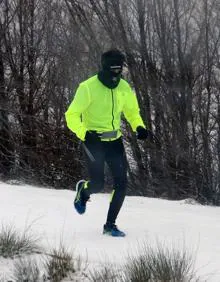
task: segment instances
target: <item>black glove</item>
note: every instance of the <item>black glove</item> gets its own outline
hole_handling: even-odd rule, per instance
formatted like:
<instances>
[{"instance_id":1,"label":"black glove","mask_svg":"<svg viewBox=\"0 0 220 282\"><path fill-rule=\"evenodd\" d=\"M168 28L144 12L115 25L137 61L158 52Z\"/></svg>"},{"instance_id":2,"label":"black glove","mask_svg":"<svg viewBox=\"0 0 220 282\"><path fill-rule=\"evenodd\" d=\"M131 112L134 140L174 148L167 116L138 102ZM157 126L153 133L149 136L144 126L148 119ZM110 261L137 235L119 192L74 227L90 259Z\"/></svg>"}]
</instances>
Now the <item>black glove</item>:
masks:
<instances>
[{"instance_id":1,"label":"black glove","mask_svg":"<svg viewBox=\"0 0 220 282\"><path fill-rule=\"evenodd\" d=\"M96 143L101 141L100 134L95 131L87 131L85 137L85 141L89 143Z\"/></svg>"},{"instance_id":2,"label":"black glove","mask_svg":"<svg viewBox=\"0 0 220 282\"><path fill-rule=\"evenodd\" d=\"M137 139L143 140L146 139L150 139L151 136L152 138L152 134L150 130L148 130L141 126L138 126L136 129L137 135Z\"/></svg>"},{"instance_id":3,"label":"black glove","mask_svg":"<svg viewBox=\"0 0 220 282\"><path fill-rule=\"evenodd\" d=\"M156 145L156 146L159 150L161 147L161 145L159 139L152 133L153 132L149 130L144 128L145 127L139 126L138 126L136 130L137 134L137 138L141 140L147 139L150 143Z\"/></svg>"}]
</instances>

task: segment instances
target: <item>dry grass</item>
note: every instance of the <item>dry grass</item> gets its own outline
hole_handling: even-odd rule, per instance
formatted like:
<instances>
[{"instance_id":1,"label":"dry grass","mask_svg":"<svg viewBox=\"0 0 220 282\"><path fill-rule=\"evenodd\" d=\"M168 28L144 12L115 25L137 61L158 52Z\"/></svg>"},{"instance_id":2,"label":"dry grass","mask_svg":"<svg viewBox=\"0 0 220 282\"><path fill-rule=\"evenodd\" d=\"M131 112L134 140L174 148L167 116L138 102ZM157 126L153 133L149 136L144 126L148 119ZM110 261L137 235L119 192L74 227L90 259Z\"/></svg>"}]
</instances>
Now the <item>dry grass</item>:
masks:
<instances>
[{"instance_id":1,"label":"dry grass","mask_svg":"<svg viewBox=\"0 0 220 282\"><path fill-rule=\"evenodd\" d=\"M153 248L146 244L143 244L139 250L136 255L130 256L129 257L125 267L126 268L125 277L125 281L138 282L184 282L197 281L194 270L194 260L192 255L185 250L180 251L173 248L169 248L158 244L156 249Z\"/></svg>"},{"instance_id":2,"label":"dry grass","mask_svg":"<svg viewBox=\"0 0 220 282\"><path fill-rule=\"evenodd\" d=\"M25 257L27 258L21 258L17 261L14 264L14 273L13 271L14 280L17 282L41 282L43 281L40 275L40 268L36 259L32 259L29 257Z\"/></svg>"},{"instance_id":3,"label":"dry grass","mask_svg":"<svg viewBox=\"0 0 220 282\"><path fill-rule=\"evenodd\" d=\"M50 256L46 259L45 264L46 271L48 276L48 279L53 282L58 282L62 280L64 278L68 276L68 274L71 274L76 272L76 270L72 253L66 248L61 243L58 249L53 249L50 254Z\"/></svg>"},{"instance_id":4,"label":"dry grass","mask_svg":"<svg viewBox=\"0 0 220 282\"><path fill-rule=\"evenodd\" d=\"M27 254L33 253L39 251L40 248L37 244L38 239L33 236L30 232L30 228L26 228L23 232L18 231L14 226L10 225L2 225L0 232L0 256L4 256L2 257L7 258L9 257L12 258L17 255L22 255L20 254L29 253Z\"/></svg>"}]
</instances>

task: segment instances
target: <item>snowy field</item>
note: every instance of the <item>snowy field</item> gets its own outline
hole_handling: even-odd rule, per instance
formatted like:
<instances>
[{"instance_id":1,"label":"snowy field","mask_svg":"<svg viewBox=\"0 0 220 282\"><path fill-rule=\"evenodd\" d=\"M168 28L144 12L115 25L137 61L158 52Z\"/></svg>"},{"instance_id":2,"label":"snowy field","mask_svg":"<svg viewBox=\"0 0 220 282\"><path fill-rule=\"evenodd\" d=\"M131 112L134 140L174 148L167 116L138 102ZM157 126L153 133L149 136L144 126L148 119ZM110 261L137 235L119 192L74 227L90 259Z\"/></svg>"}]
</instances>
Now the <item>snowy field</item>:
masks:
<instances>
[{"instance_id":1,"label":"snowy field","mask_svg":"<svg viewBox=\"0 0 220 282\"><path fill-rule=\"evenodd\" d=\"M98 265L108 260L113 263L119 264L124 262L127 254L134 250L136 246L142 242L147 242L153 246L158 242L181 249L185 248L196 255L196 268L198 275L202 276L203 281L220 282L220 208L188 204L184 201L171 201L140 197L127 197L117 222L118 226L127 233L127 237L123 238L114 238L102 235L102 227L105 222L109 201L110 194L102 194L92 195L91 200L88 204L86 215L81 216L76 213L73 207L73 200L75 195L74 191L46 189L29 186L8 185L0 182L0 216L1 224L11 224L18 228L23 229L30 224L33 232L41 238L41 242L45 250L49 250L52 246L59 245L61 237L63 242L77 253L81 255L91 265ZM0 258L0 275L8 276L12 268L10 260Z\"/></svg>"}]
</instances>

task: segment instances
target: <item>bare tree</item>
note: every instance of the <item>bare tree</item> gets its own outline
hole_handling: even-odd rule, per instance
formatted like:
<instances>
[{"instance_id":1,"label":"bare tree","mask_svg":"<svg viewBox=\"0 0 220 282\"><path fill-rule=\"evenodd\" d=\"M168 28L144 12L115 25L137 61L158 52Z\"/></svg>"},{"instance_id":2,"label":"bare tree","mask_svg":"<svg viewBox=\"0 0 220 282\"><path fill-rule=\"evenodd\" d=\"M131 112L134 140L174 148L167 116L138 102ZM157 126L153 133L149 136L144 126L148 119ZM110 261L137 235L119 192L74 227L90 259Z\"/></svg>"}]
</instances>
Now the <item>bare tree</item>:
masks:
<instances>
[{"instance_id":1,"label":"bare tree","mask_svg":"<svg viewBox=\"0 0 220 282\"><path fill-rule=\"evenodd\" d=\"M6 88L5 77L5 69L3 57L4 57L4 53L3 48L4 50L3 39L4 35L7 28L7 23L0 20L0 169L3 179L7 178L13 165L13 149L10 131L9 119L8 102L8 96ZM2 5L2 1L1 0L0 5ZM3 13L3 11L1 11L1 16Z\"/></svg>"},{"instance_id":2,"label":"bare tree","mask_svg":"<svg viewBox=\"0 0 220 282\"><path fill-rule=\"evenodd\" d=\"M217 119L210 118L214 102L212 98L214 78L213 69L219 41L218 36L213 36L217 24L214 20L219 8L216 1L205 1L198 6L198 1L176 0L144 1L140 0L126 1L90 1L84 2L65 0L72 14L79 18L87 15L84 11L95 11L101 25L100 29L108 36L111 42L108 46L116 46L124 50L127 56L127 60L130 77L139 100L142 114L149 127L155 131L162 141L162 151L157 151L150 149L144 144L138 144L133 136L126 134L131 145L132 156L136 163L136 170L130 173L139 177L135 178L135 184L139 183L143 194L168 196L174 198L189 196L212 201L212 195L216 192L213 186L213 152L212 147L217 145L210 141L210 134ZM90 31L93 27L92 34L96 36L97 27L90 22Z\"/></svg>"},{"instance_id":3,"label":"bare tree","mask_svg":"<svg viewBox=\"0 0 220 282\"><path fill-rule=\"evenodd\" d=\"M219 93L220 89L219 74L220 6L218 1L178 0L133 0L129 1L115 0L86 1L72 0L57 1L17 0L0 0L0 105L0 167L4 176L10 174L54 186L71 187L72 183L83 171L83 164L77 140L65 127L64 113L80 81L95 73L98 69L101 52L114 46L125 52L127 59L126 78L130 81L139 101L143 118L147 125L161 140L161 149L151 148L147 142L139 142L129 128L128 123L123 123L123 130L129 156L129 192L134 194L166 197L174 199L186 197L193 197L205 202L220 203L219 183L220 179L220 110Z\"/></svg>"}]
</instances>

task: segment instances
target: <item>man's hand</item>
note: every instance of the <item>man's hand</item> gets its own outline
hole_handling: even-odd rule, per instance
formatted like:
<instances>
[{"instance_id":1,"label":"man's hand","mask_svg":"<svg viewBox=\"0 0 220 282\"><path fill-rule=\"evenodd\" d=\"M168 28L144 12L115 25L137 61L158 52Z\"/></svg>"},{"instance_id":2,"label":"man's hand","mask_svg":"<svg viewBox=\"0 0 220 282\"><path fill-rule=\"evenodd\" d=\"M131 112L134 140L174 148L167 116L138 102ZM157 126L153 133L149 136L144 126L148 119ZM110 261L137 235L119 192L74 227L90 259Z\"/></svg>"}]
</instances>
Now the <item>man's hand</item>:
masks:
<instances>
[{"instance_id":1,"label":"man's hand","mask_svg":"<svg viewBox=\"0 0 220 282\"><path fill-rule=\"evenodd\" d=\"M137 139L144 140L150 138L151 132L152 131L148 130L141 126L138 126L136 129L137 135Z\"/></svg>"},{"instance_id":2,"label":"man's hand","mask_svg":"<svg viewBox=\"0 0 220 282\"><path fill-rule=\"evenodd\" d=\"M96 143L101 141L100 134L95 131L87 131L85 137L85 141L89 143Z\"/></svg>"},{"instance_id":3,"label":"man's hand","mask_svg":"<svg viewBox=\"0 0 220 282\"><path fill-rule=\"evenodd\" d=\"M159 139L153 134L151 130L145 129L144 127L140 126L138 126L136 130L137 134L137 139L141 140L145 140L147 139L150 143L156 145L160 150L161 146Z\"/></svg>"}]
</instances>

